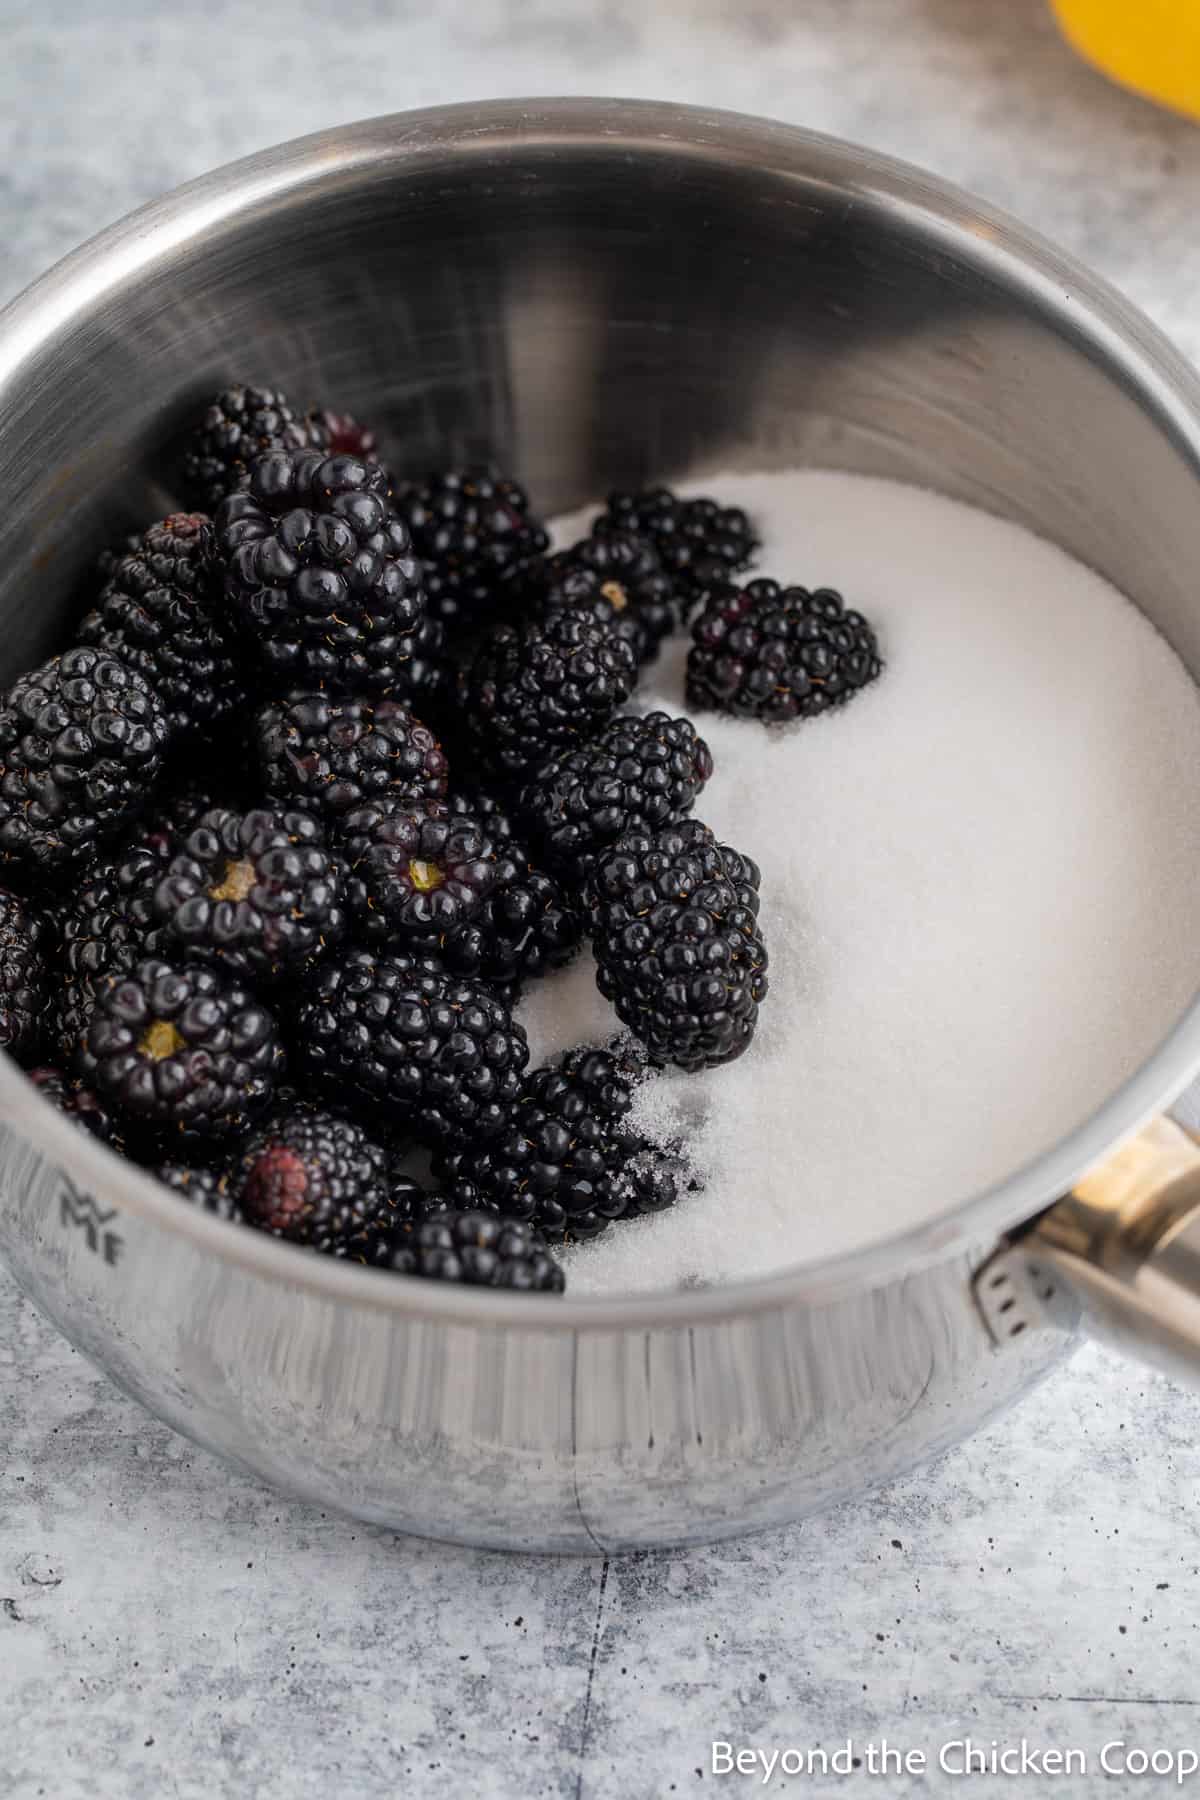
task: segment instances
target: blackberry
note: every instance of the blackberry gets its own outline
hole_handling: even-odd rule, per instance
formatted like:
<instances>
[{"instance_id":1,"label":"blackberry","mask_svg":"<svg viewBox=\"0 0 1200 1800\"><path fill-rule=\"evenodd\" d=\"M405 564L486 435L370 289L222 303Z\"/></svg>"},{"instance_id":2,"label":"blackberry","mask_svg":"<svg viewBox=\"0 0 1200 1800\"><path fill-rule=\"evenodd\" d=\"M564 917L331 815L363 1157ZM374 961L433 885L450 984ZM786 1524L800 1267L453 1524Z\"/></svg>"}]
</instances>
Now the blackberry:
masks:
<instances>
[{"instance_id":1,"label":"blackberry","mask_svg":"<svg viewBox=\"0 0 1200 1800\"><path fill-rule=\"evenodd\" d=\"M148 957L125 973L101 979L75 1064L81 1079L109 1099L134 1123L168 1131L183 1140L223 1139L244 1132L271 1099L286 1060L273 1016L245 989L214 969L196 965L176 966Z\"/></svg>"},{"instance_id":2,"label":"blackberry","mask_svg":"<svg viewBox=\"0 0 1200 1800\"><path fill-rule=\"evenodd\" d=\"M231 1190L231 1176L227 1170L193 1166L181 1163L163 1163L154 1170L157 1179L187 1202L226 1221L241 1221L241 1209Z\"/></svg>"},{"instance_id":3,"label":"blackberry","mask_svg":"<svg viewBox=\"0 0 1200 1800\"><path fill-rule=\"evenodd\" d=\"M233 1169L232 1186L246 1222L278 1237L325 1252L367 1255L375 1241L387 1235L406 1220L407 1209L397 1204L398 1189L393 1184L388 1151L358 1124L322 1111L304 1108L274 1119L254 1133L243 1148Z\"/></svg>"},{"instance_id":4,"label":"blackberry","mask_svg":"<svg viewBox=\"0 0 1200 1800\"><path fill-rule=\"evenodd\" d=\"M533 1223L549 1236L583 1239L595 1236L614 1220L671 1205L676 1197L675 1175L667 1160L625 1122L645 1066L611 1051L586 1048L567 1053L558 1063L532 1072L506 1130L496 1141L435 1158L434 1169L449 1203Z\"/></svg>"},{"instance_id":5,"label":"blackberry","mask_svg":"<svg viewBox=\"0 0 1200 1800\"><path fill-rule=\"evenodd\" d=\"M518 777L556 751L593 737L629 697L637 679L637 664L631 647L608 626L586 615L557 609L538 622L498 626L486 637L462 683L461 700L465 726L473 749L484 765L510 777Z\"/></svg>"},{"instance_id":6,"label":"blackberry","mask_svg":"<svg viewBox=\"0 0 1200 1800\"><path fill-rule=\"evenodd\" d=\"M326 409L318 409L308 413L305 417L313 448L322 448L327 455L347 454L374 465L379 462L377 437L373 430L361 424L353 415Z\"/></svg>"},{"instance_id":7,"label":"blackberry","mask_svg":"<svg viewBox=\"0 0 1200 1800\"><path fill-rule=\"evenodd\" d=\"M365 942L395 943L410 950L436 953L445 937L479 916L496 883L495 848L480 820L452 810L440 801L406 802L384 799L344 815L338 840L348 863L348 898L358 931Z\"/></svg>"},{"instance_id":8,"label":"blackberry","mask_svg":"<svg viewBox=\"0 0 1200 1800\"><path fill-rule=\"evenodd\" d=\"M145 679L125 660L92 646L75 647L17 679L0 700L0 865L18 863L48 872L77 862L136 815L158 775L168 740L168 722L161 703Z\"/></svg>"},{"instance_id":9,"label":"blackberry","mask_svg":"<svg viewBox=\"0 0 1200 1800\"><path fill-rule=\"evenodd\" d=\"M407 706L394 700L338 699L319 693L297 695L282 704L266 706L257 717L256 736L259 762L266 793L274 800L331 821L367 802L384 799L437 800L445 794L448 777L446 758L435 735Z\"/></svg>"},{"instance_id":10,"label":"blackberry","mask_svg":"<svg viewBox=\"0 0 1200 1800\"><path fill-rule=\"evenodd\" d=\"M515 583L527 566L548 547L549 538L541 522L529 513L528 497L516 482L488 469L435 473L403 487L396 501L422 563L430 613L452 630L488 619L508 604Z\"/></svg>"},{"instance_id":11,"label":"blackberry","mask_svg":"<svg viewBox=\"0 0 1200 1800\"><path fill-rule=\"evenodd\" d=\"M346 929L343 864L326 848L321 825L304 812L258 809L245 813L218 808L202 814L182 840L154 886L151 909L173 951L188 960L213 962L249 980L273 982L299 973L339 942Z\"/></svg>"},{"instance_id":12,"label":"blackberry","mask_svg":"<svg viewBox=\"0 0 1200 1800\"><path fill-rule=\"evenodd\" d=\"M95 606L78 626L77 640L119 656L156 690L176 734L210 729L243 700L243 687L232 647L218 622L213 604L212 537L210 522L201 514L176 514L150 527L123 558L116 562Z\"/></svg>"},{"instance_id":13,"label":"blackberry","mask_svg":"<svg viewBox=\"0 0 1200 1800\"><path fill-rule=\"evenodd\" d=\"M757 921L759 872L752 861L718 842L707 826L690 819L656 833L632 833L598 858L591 877L597 982L624 1022L644 1044L651 1060L696 1069L729 1061L744 1053L754 1033L759 1007L767 992L767 953Z\"/></svg>"},{"instance_id":14,"label":"blackberry","mask_svg":"<svg viewBox=\"0 0 1200 1800\"><path fill-rule=\"evenodd\" d=\"M571 548L545 559L530 575L529 585L545 610L557 608L584 612L610 626L629 642L639 665L657 657L662 640L674 630L679 618L673 583L648 539L626 532L615 531L584 539Z\"/></svg>"},{"instance_id":15,"label":"blackberry","mask_svg":"<svg viewBox=\"0 0 1200 1800\"><path fill-rule=\"evenodd\" d=\"M187 441L181 464L181 486L191 506L210 515L233 490L254 460L268 451L323 449L328 441L324 426L303 414L279 390L237 384L217 393Z\"/></svg>"},{"instance_id":16,"label":"blackberry","mask_svg":"<svg viewBox=\"0 0 1200 1800\"><path fill-rule=\"evenodd\" d=\"M390 479L385 470L352 456L272 452L258 458L216 515L217 550L224 569L225 604L254 647L264 669L280 690L308 687L363 695L396 689L418 648L415 638L426 612L419 567L406 528L392 508Z\"/></svg>"},{"instance_id":17,"label":"blackberry","mask_svg":"<svg viewBox=\"0 0 1200 1800\"><path fill-rule=\"evenodd\" d=\"M408 1128L419 1140L437 1146L481 1140L502 1130L518 1094L529 1051L525 1034L502 1002L482 984L450 974L428 959L347 951L320 966L298 1011L296 1043L314 1089Z\"/></svg>"},{"instance_id":18,"label":"blackberry","mask_svg":"<svg viewBox=\"0 0 1200 1800\"><path fill-rule=\"evenodd\" d=\"M413 1227L399 1239L384 1266L397 1273L450 1283L534 1292L562 1293L566 1285L563 1271L550 1254L541 1236L526 1224L482 1213L447 1210Z\"/></svg>"},{"instance_id":19,"label":"blackberry","mask_svg":"<svg viewBox=\"0 0 1200 1800\"><path fill-rule=\"evenodd\" d=\"M642 717L615 717L591 742L562 753L536 769L519 796L518 812L550 866L577 882L584 881L596 855L629 831L654 832L686 815L713 771L713 756L688 719L654 711Z\"/></svg>"},{"instance_id":20,"label":"blackberry","mask_svg":"<svg viewBox=\"0 0 1200 1800\"><path fill-rule=\"evenodd\" d=\"M6 889L0 888L0 1049L22 1061L34 1053L41 1038L47 999L48 975L46 957L48 933L47 920L35 906Z\"/></svg>"},{"instance_id":21,"label":"blackberry","mask_svg":"<svg viewBox=\"0 0 1200 1800\"><path fill-rule=\"evenodd\" d=\"M30 1071L28 1078L38 1090L54 1107L82 1129L122 1154L124 1149L121 1135L116 1126L111 1111L94 1091L86 1087L77 1079L57 1067L43 1066Z\"/></svg>"},{"instance_id":22,"label":"blackberry","mask_svg":"<svg viewBox=\"0 0 1200 1800\"><path fill-rule=\"evenodd\" d=\"M154 926L150 903L154 883L163 869L159 854L139 844L95 868L63 908L59 918L63 982L51 1028L63 1059L72 1063L104 977L127 973L136 962L162 951L162 935Z\"/></svg>"},{"instance_id":23,"label":"blackberry","mask_svg":"<svg viewBox=\"0 0 1200 1800\"><path fill-rule=\"evenodd\" d=\"M650 540L676 588L683 616L712 588L728 582L733 575L749 566L758 545L753 526L742 509L723 507L712 497L681 498L666 487L636 493L616 492L610 494L605 512L593 522L593 532L600 537L633 532Z\"/></svg>"},{"instance_id":24,"label":"blackberry","mask_svg":"<svg viewBox=\"0 0 1200 1800\"><path fill-rule=\"evenodd\" d=\"M689 703L771 723L815 716L844 703L881 673L882 665L874 632L862 614L846 609L841 596L832 589L783 588L775 581L763 579L714 595L692 627L693 643L687 662L687 695Z\"/></svg>"}]
</instances>

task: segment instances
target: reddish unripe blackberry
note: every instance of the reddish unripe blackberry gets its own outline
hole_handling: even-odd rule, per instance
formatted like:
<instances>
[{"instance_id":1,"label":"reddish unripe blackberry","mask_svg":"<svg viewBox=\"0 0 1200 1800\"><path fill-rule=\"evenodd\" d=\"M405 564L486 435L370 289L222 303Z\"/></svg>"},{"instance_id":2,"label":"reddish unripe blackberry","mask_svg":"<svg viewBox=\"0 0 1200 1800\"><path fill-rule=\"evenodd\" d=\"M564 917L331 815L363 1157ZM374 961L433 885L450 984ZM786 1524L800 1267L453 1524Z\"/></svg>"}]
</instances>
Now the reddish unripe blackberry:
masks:
<instances>
[{"instance_id":1,"label":"reddish unripe blackberry","mask_svg":"<svg viewBox=\"0 0 1200 1800\"><path fill-rule=\"evenodd\" d=\"M231 1183L247 1223L291 1242L333 1253L369 1256L374 1242L396 1230L409 1216L400 1201L406 1190L394 1182L388 1150L358 1124L327 1112L304 1107L273 1118L253 1133L238 1156Z\"/></svg>"}]
</instances>

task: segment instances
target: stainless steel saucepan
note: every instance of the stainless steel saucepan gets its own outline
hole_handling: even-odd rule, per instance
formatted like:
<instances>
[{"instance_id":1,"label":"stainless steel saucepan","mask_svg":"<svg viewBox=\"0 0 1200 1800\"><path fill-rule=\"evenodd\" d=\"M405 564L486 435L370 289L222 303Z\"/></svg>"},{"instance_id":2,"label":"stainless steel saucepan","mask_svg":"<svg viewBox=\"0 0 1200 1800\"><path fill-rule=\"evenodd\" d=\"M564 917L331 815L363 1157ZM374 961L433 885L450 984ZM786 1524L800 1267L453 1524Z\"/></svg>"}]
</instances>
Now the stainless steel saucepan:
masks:
<instances>
[{"instance_id":1,"label":"stainless steel saucepan","mask_svg":"<svg viewBox=\"0 0 1200 1800\"><path fill-rule=\"evenodd\" d=\"M1054 248L937 180L847 145L762 121L665 105L539 100L439 109L329 132L236 164L142 210L69 257L0 316L0 674L11 674L58 644L75 604L82 560L98 544L164 510L157 453L200 398L241 375L334 400L384 424L408 466L494 452L515 465L550 510L643 478L818 463L920 482L1010 517L1057 541L1130 594L1200 678L1200 381L1139 314ZM445 1291L309 1255L198 1213L64 1123L8 1064L0 1068L0 1248L23 1288L69 1337L158 1415L222 1456L300 1495L403 1530L485 1545L579 1551L699 1541L795 1518L912 1465L974 1428L1058 1361L1084 1322L1194 1370L1200 1333L1200 1157L1162 1110L1200 1068L1200 1001L1117 1094L1097 1094L1093 1117L1003 1184L869 1250L753 1283L620 1301Z\"/></svg>"}]
</instances>

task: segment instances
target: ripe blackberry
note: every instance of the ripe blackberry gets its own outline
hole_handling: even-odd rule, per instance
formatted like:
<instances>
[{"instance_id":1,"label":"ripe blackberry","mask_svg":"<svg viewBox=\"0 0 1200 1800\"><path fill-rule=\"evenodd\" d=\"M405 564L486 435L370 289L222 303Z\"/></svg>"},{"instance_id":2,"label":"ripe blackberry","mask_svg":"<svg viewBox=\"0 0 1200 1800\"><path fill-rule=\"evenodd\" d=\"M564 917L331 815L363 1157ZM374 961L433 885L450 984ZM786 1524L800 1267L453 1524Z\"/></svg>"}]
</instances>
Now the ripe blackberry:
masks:
<instances>
[{"instance_id":1,"label":"ripe blackberry","mask_svg":"<svg viewBox=\"0 0 1200 1800\"><path fill-rule=\"evenodd\" d=\"M108 976L99 981L94 1005L75 1064L82 1081L113 1101L123 1115L142 1126L164 1128L182 1140L224 1139L244 1132L269 1102L286 1063L274 1017L247 991L214 969L198 965L174 966L153 957L137 962L127 974Z\"/></svg>"},{"instance_id":2,"label":"ripe blackberry","mask_svg":"<svg viewBox=\"0 0 1200 1800\"><path fill-rule=\"evenodd\" d=\"M34 1053L41 1038L47 999L48 977L46 955L49 932L46 919L35 906L6 889L0 888L0 1049L22 1061Z\"/></svg>"},{"instance_id":3,"label":"ripe blackberry","mask_svg":"<svg viewBox=\"0 0 1200 1800\"><path fill-rule=\"evenodd\" d=\"M116 562L95 606L80 623L76 639L118 656L138 672L157 693L177 734L211 728L242 701L244 690L232 646L219 623L214 608L211 522L202 514L176 514L149 528L125 557Z\"/></svg>"},{"instance_id":4,"label":"ripe blackberry","mask_svg":"<svg viewBox=\"0 0 1200 1800\"><path fill-rule=\"evenodd\" d=\"M233 492L253 460L269 451L323 449L327 441L326 430L296 408L281 391L237 384L217 393L187 441L181 464L181 486L191 506L210 515Z\"/></svg>"},{"instance_id":5,"label":"ripe blackberry","mask_svg":"<svg viewBox=\"0 0 1200 1800\"><path fill-rule=\"evenodd\" d=\"M569 549L547 558L532 570L527 584L544 609L562 608L586 613L611 627L629 642L639 666L657 657L662 640L673 631L679 619L673 583L649 540L629 532L616 531L586 538Z\"/></svg>"},{"instance_id":6,"label":"ripe blackberry","mask_svg":"<svg viewBox=\"0 0 1200 1800\"><path fill-rule=\"evenodd\" d=\"M405 705L394 700L340 699L312 692L263 709L258 716L256 730L258 757L266 793L278 803L303 810L330 823L365 803L382 799L437 800L445 794L448 777L446 758L434 733Z\"/></svg>"},{"instance_id":7,"label":"ripe blackberry","mask_svg":"<svg viewBox=\"0 0 1200 1800\"><path fill-rule=\"evenodd\" d=\"M874 632L862 614L845 609L841 596L831 589L782 588L773 580L763 579L714 595L691 628L694 641L687 662L687 695L689 703L767 722L784 722L821 713L844 703L881 673L882 665Z\"/></svg>"},{"instance_id":8,"label":"ripe blackberry","mask_svg":"<svg viewBox=\"0 0 1200 1800\"><path fill-rule=\"evenodd\" d=\"M637 663L630 645L608 626L588 616L558 609L536 622L498 626L484 639L462 684L461 700L465 725L473 750L484 765L510 777L520 777L555 751L592 738L629 697L637 680Z\"/></svg>"},{"instance_id":9,"label":"ripe blackberry","mask_svg":"<svg viewBox=\"0 0 1200 1800\"><path fill-rule=\"evenodd\" d=\"M17 679L0 700L0 865L18 863L45 872L80 861L136 815L159 773L168 740L168 723L160 700L142 676L123 659L87 645L70 649Z\"/></svg>"},{"instance_id":10,"label":"ripe blackberry","mask_svg":"<svg viewBox=\"0 0 1200 1800\"><path fill-rule=\"evenodd\" d=\"M303 1108L274 1118L252 1134L235 1163L232 1188L246 1222L285 1240L331 1253L368 1255L373 1243L396 1229L408 1215L398 1204L387 1150L357 1124L324 1111Z\"/></svg>"},{"instance_id":11,"label":"ripe blackberry","mask_svg":"<svg viewBox=\"0 0 1200 1800\"><path fill-rule=\"evenodd\" d=\"M435 1158L433 1167L449 1203L530 1222L550 1236L584 1239L598 1235L612 1220L671 1205L676 1197L675 1177L667 1160L625 1122L645 1066L613 1051L584 1048L530 1074L507 1130L492 1143L473 1146Z\"/></svg>"},{"instance_id":12,"label":"ripe blackberry","mask_svg":"<svg viewBox=\"0 0 1200 1800\"><path fill-rule=\"evenodd\" d=\"M516 482L492 471L479 469L432 474L401 489L396 506L405 521L422 564L430 613L453 631L477 622L488 622L509 602L517 577L548 546L549 538L541 522L529 513L528 497Z\"/></svg>"},{"instance_id":13,"label":"ripe blackberry","mask_svg":"<svg viewBox=\"0 0 1200 1800\"><path fill-rule=\"evenodd\" d=\"M124 1146L111 1111L95 1092L85 1086L77 1079L57 1067L43 1066L30 1070L28 1078L38 1090L55 1108L88 1133L123 1154Z\"/></svg>"},{"instance_id":14,"label":"ripe blackberry","mask_svg":"<svg viewBox=\"0 0 1200 1800\"><path fill-rule=\"evenodd\" d=\"M408 951L437 953L444 939L479 916L496 883L495 848L481 821L436 801L404 802L385 798L344 815L337 838L348 867L348 902L360 937L365 943L395 944Z\"/></svg>"},{"instance_id":15,"label":"ripe blackberry","mask_svg":"<svg viewBox=\"0 0 1200 1800\"><path fill-rule=\"evenodd\" d=\"M215 523L218 555L223 565L225 602L277 689L318 688L360 695L396 689L418 648L415 638L426 612L419 565L406 528L392 507L390 479L384 469L347 455L327 457L315 451L273 452L258 458L219 511Z\"/></svg>"},{"instance_id":16,"label":"ripe blackberry","mask_svg":"<svg viewBox=\"0 0 1200 1800\"><path fill-rule=\"evenodd\" d=\"M154 884L162 870L162 860L156 852L139 844L95 867L59 914L63 982L51 1030L64 1060L70 1065L78 1051L86 1024L95 1006L99 983L107 976L127 973L140 959L161 953L162 935L154 926L150 903Z\"/></svg>"},{"instance_id":17,"label":"ripe blackberry","mask_svg":"<svg viewBox=\"0 0 1200 1800\"><path fill-rule=\"evenodd\" d=\"M450 795L451 811L480 819L494 845L495 884L477 919L446 937L440 949L441 960L455 972L483 980L512 1002L526 983L568 963L582 942L586 928L582 910L547 871L535 865L525 845L515 834L511 820L493 797L475 788Z\"/></svg>"},{"instance_id":18,"label":"ripe blackberry","mask_svg":"<svg viewBox=\"0 0 1200 1800\"><path fill-rule=\"evenodd\" d=\"M615 717L592 741L562 753L538 767L519 795L518 812L550 866L577 882L584 881L596 855L630 831L654 832L686 815L714 769L710 750L688 719L654 711L642 717Z\"/></svg>"},{"instance_id":19,"label":"ripe blackberry","mask_svg":"<svg viewBox=\"0 0 1200 1800\"><path fill-rule=\"evenodd\" d=\"M757 921L759 872L752 861L718 842L707 826L687 819L655 834L634 832L598 858L591 877L597 982L623 1021L643 1043L651 1060L696 1069L733 1060L747 1048L757 1023L758 1007L767 994L767 953Z\"/></svg>"},{"instance_id":20,"label":"ripe blackberry","mask_svg":"<svg viewBox=\"0 0 1200 1800\"><path fill-rule=\"evenodd\" d=\"M451 1283L532 1292L562 1293L566 1285L563 1271L550 1254L541 1236L526 1224L486 1214L448 1209L402 1233L384 1266L396 1273Z\"/></svg>"},{"instance_id":21,"label":"ripe blackberry","mask_svg":"<svg viewBox=\"0 0 1200 1800\"><path fill-rule=\"evenodd\" d=\"M507 1007L482 984L455 976L428 960L359 950L341 953L320 966L298 1011L295 1038L300 1056L315 1090L408 1128L422 1142L447 1145L491 1137L502 1130L519 1091L529 1052L524 1030L513 1021Z\"/></svg>"},{"instance_id":22,"label":"ripe blackberry","mask_svg":"<svg viewBox=\"0 0 1200 1800\"><path fill-rule=\"evenodd\" d=\"M666 487L636 493L616 492L610 494L605 512L593 522L593 533L602 537L631 531L650 539L676 589L684 619L691 607L714 586L721 585L750 564L758 544L752 524L742 509L723 507L712 497L681 498Z\"/></svg>"},{"instance_id":23,"label":"ripe blackberry","mask_svg":"<svg viewBox=\"0 0 1200 1800\"><path fill-rule=\"evenodd\" d=\"M187 1202L226 1221L241 1221L241 1209L231 1190L231 1176L227 1170L193 1166L171 1162L159 1165L154 1171L158 1180Z\"/></svg>"},{"instance_id":24,"label":"ripe blackberry","mask_svg":"<svg viewBox=\"0 0 1200 1800\"><path fill-rule=\"evenodd\" d=\"M221 965L229 972L257 982L272 982L301 973L341 940L346 928L344 865L326 848L322 826L304 812L258 809L245 813L216 808L203 814L181 840L154 887L150 910L167 937L167 954Z\"/></svg>"}]
</instances>

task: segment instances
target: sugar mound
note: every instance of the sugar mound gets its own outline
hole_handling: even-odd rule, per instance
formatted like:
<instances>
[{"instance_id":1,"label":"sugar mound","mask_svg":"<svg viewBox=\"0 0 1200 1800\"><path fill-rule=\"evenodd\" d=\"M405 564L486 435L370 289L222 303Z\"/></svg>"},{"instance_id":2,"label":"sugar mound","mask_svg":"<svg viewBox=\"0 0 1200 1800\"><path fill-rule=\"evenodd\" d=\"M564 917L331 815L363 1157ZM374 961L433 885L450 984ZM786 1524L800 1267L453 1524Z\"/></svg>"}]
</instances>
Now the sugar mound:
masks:
<instances>
[{"instance_id":1,"label":"sugar mound","mask_svg":"<svg viewBox=\"0 0 1200 1800\"><path fill-rule=\"evenodd\" d=\"M645 1087L638 1104L643 1125L665 1139L683 1137L706 1185L667 1214L619 1225L565 1254L573 1293L624 1293L757 1275L854 1247L931 1217L1017 1168L1084 1119L1162 1039L1200 986L1200 696L1179 660L1141 614L1102 579L1022 529L927 492L863 477L817 471L712 479L702 485L760 521L765 575L839 589L875 623L887 665L881 679L842 712L782 729L696 714L717 763L696 814L759 862L772 985L751 1050L736 1064L702 1075L666 1074ZM618 1029L586 956L529 994L521 1012L538 1061ZM647 672L637 704L683 712L684 640ZM555 530L568 542L585 514Z\"/></svg>"}]
</instances>

